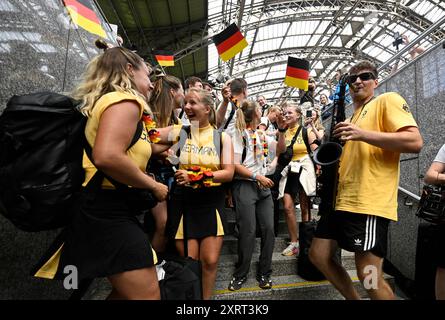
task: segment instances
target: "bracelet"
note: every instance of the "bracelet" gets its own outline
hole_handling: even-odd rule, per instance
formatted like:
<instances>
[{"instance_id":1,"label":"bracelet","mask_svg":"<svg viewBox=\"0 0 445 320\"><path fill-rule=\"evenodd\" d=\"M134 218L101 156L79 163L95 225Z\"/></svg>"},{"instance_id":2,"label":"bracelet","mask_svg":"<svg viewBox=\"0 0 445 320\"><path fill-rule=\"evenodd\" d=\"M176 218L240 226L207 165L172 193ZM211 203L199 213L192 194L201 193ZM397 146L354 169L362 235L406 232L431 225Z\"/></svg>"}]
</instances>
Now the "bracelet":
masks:
<instances>
[{"instance_id":1,"label":"bracelet","mask_svg":"<svg viewBox=\"0 0 445 320\"><path fill-rule=\"evenodd\" d=\"M287 128L278 128L278 131L281 133L283 133L287 131Z\"/></svg>"},{"instance_id":2,"label":"bracelet","mask_svg":"<svg viewBox=\"0 0 445 320\"><path fill-rule=\"evenodd\" d=\"M254 181L256 181L257 173L253 173L251 177Z\"/></svg>"}]
</instances>

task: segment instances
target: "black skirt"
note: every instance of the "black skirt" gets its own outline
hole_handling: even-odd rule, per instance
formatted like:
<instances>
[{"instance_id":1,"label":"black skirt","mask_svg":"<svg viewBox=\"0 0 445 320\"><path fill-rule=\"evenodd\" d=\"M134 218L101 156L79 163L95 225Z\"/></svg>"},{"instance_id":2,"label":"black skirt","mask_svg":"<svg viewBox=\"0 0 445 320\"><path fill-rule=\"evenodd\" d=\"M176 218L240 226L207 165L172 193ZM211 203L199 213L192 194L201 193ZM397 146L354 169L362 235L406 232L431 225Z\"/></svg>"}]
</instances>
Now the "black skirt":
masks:
<instances>
[{"instance_id":1,"label":"black skirt","mask_svg":"<svg viewBox=\"0 0 445 320\"><path fill-rule=\"evenodd\" d=\"M115 190L99 190L94 199L87 200L87 194L83 193L81 209L69 226L65 228L35 269L35 276L47 278L64 278L64 267L70 265L77 268L79 279L93 279L97 277L105 277L124 272L154 266L157 262L157 257L141 224L126 203L124 198Z\"/></svg>"},{"instance_id":2,"label":"black skirt","mask_svg":"<svg viewBox=\"0 0 445 320\"><path fill-rule=\"evenodd\" d=\"M169 203L168 232L169 237L175 239L183 239L183 229L184 225L183 216L186 215L187 235L187 239L201 239L210 236L223 236L226 230L225 203L225 191L224 186L194 189L187 187L174 186Z\"/></svg>"}]
</instances>

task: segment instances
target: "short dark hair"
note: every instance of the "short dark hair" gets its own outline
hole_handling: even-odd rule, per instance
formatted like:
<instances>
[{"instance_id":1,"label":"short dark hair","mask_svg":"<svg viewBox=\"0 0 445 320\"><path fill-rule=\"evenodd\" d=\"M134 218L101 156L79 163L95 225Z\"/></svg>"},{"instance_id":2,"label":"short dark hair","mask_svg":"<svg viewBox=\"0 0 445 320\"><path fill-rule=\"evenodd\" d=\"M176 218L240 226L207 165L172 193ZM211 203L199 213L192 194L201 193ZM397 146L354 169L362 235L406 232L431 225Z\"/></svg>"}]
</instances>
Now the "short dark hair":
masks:
<instances>
[{"instance_id":1,"label":"short dark hair","mask_svg":"<svg viewBox=\"0 0 445 320\"><path fill-rule=\"evenodd\" d=\"M352 66L349 70L349 74L358 74L360 71L365 70L369 70L372 72L376 80L378 77L378 72L376 66L371 62L367 60L363 60L361 61L360 61L356 64Z\"/></svg>"},{"instance_id":2,"label":"short dark hair","mask_svg":"<svg viewBox=\"0 0 445 320\"><path fill-rule=\"evenodd\" d=\"M213 85L211 83L207 82L202 82L203 87L208 86L212 88L213 90Z\"/></svg>"},{"instance_id":3,"label":"short dark hair","mask_svg":"<svg viewBox=\"0 0 445 320\"><path fill-rule=\"evenodd\" d=\"M231 93L237 95L242 93L243 91L243 90L247 89L247 83L245 79L241 78L236 78L231 81L230 86Z\"/></svg>"},{"instance_id":4,"label":"short dark hair","mask_svg":"<svg viewBox=\"0 0 445 320\"><path fill-rule=\"evenodd\" d=\"M194 86L197 82L203 83L201 79L197 77L193 76L189 77L185 80L185 87L187 90L190 86Z\"/></svg>"}]
</instances>

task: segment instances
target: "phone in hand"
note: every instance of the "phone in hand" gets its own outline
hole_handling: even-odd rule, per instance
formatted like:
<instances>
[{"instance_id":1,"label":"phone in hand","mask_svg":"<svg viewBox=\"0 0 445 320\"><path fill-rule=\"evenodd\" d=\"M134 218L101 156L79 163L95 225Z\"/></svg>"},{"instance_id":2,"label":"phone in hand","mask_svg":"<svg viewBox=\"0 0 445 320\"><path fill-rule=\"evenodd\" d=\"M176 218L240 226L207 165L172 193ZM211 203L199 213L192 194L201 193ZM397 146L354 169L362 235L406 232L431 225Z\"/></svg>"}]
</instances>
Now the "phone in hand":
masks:
<instances>
[{"instance_id":1,"label":"phone in hand","mask_svg":"<svg viewBox=\"0 0 445 320\"><path fill-rule=\"evenodd\" d=\"M312 116L312 110L307 110L306 113L306 118L311 118Z\"/></svg>"}]
</instances>

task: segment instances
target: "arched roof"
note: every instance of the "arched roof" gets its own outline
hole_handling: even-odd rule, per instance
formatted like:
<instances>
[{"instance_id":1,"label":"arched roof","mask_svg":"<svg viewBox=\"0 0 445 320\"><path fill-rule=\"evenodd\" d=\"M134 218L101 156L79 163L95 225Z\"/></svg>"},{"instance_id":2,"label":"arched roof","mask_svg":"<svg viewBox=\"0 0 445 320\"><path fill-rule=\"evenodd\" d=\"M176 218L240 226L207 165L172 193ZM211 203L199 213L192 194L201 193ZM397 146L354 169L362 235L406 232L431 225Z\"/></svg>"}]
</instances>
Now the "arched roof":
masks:
<instances>
[{"instance_id":1,"label":"arched roof","mask_svg":"<svg viewBox=\"0 0 445 320\"><path fill-rule=\"evenodd\" d=\"M275 101L293 96L298 93L283 84L288 56L304 58L311 62L311 74L318 82L318 91L325 90L327 80L333 80L336 70L350 65L362 59L372 60L380 69L380 79L386 78L397 61L399 68L410 61L409 49L399 55L399 59L392 58L406 47L400 44L398 48L393 45L396 35L406 35L410 40L426 50L445 39L445 3L440 0L394 0L390 1L310 0L289 1L275 0L153 0L147 1L127 0L123 1L99 0L99 4L108 20L120 25L120 32L124 32L128 42L137 45L141 51L148 54L154 49L170 49L175 52L176 66L167 71L183 79L192 74L213 81L221 75L245 78L249 84L250 95L264 94L267 99ZM226 64L219 59L211 37L233 22L237 24L250 45Z\"/></svg>"}]
</instances>

